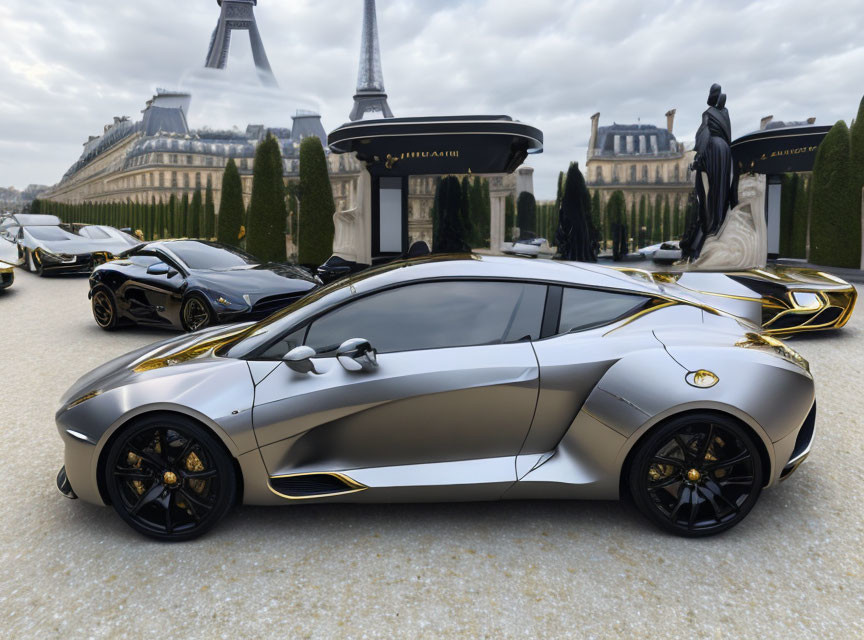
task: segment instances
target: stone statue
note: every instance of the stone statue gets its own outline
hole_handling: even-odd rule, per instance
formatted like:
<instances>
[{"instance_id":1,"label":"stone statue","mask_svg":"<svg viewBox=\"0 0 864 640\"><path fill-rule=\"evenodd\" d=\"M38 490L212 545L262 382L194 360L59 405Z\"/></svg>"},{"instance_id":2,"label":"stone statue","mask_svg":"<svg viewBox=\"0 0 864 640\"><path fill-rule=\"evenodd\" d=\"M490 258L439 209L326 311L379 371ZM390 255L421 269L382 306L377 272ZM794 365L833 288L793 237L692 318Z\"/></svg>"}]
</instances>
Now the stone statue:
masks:
<instances>
[{"instance_id":1,"label":"stone statue","mask_svg":"<svg viewBox=\"0 0 864 640\"><path fill-rule=\"evenodd\" d=\"M711 86L707 102L709 106L703 113L702 122L696 134L695 150L697 154L691 167L696 173L696 192L698 204L698 215L692 220L681 241L683 256L689 260L697 260L707 237L718 233L729 210L737 205L737 177L733 167L731 148L731 122L725 105L726 97L722 92L720 85L715 83Z\"/></svg>"}]
</instances>

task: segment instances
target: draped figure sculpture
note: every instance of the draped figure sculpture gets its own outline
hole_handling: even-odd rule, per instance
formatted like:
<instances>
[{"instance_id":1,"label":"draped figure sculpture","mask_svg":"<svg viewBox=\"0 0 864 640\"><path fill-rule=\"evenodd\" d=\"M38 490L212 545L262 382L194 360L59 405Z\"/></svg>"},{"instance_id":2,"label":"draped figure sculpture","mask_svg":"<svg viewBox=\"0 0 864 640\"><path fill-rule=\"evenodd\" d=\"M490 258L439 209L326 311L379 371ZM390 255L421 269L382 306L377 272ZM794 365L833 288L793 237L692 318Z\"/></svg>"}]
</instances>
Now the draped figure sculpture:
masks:
<instances>
[{"instance_id":1,"label":"draped figure sculpture","mask_svg":"<svg viewBox=\"0 0 864 640\"><path fill-rule=\"evenodd\" d=\"M738 205L737 188L737 173L733 167L731 148L731 123L728 111L725 107L726 97L719 84L712 84L707 101L709 107L703 113L702 122L696 134L695 148L696 154L691 169L697 173L695 187L699 214L693 218L681 241L681 246L684 258L691 261L698 259L707 237L717 234L726 218L728 211Z\"/></svg>"}]
</instances>

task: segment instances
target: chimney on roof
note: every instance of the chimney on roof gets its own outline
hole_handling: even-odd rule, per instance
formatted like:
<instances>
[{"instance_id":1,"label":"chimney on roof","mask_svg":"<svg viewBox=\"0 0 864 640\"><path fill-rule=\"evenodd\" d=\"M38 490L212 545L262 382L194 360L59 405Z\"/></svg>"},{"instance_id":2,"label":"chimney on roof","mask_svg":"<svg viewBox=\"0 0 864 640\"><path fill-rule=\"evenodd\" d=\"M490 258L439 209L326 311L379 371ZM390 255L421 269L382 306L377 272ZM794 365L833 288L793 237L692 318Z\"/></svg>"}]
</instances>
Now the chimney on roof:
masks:
<instances>
[{"instance_id":1,"label":"chimney on roof","mask_svg":"<svg viewBox=\"0 0 864 640\"><path fill-rule=\"evenodd\" d=\"M764 117L760 120L760 130L765 130L767 126L773 119L773 115L769 115Z\"/></svg>"},{"instance_id":2,"label":"chimney on roof","mask_svg":"<svg viewBox=\"0 0 864 640\"><path fill-rule=\"evenodd\" d=\"M666 112L665 116L667 120L667 129L671 134L673 131L674 120L677 110L673 108Z\"/></svg>"},{"instance_id":3,"label":"chimney on roof","mask_svg":"<svg viewBox=\"0 0 864 640\"><path fill-rule=\"evenodd\" d=\"M815 124L816 118L817 117L809 117L811 118L807 118L806 122L811 125L814 124Z\"/></svg>"},{"instance_id":4,"label":"chimney on roof","mask_svg":"<svg viewBox=\"0 0 864 640\"><path fill-rule=\"evenodd\" d=\"M588 150L588 156L589 158L593 156L597 138L598 132L598 128L600 113L598 112L591 116L591 133L589 141Z\"/></svg>"}]
</instances>

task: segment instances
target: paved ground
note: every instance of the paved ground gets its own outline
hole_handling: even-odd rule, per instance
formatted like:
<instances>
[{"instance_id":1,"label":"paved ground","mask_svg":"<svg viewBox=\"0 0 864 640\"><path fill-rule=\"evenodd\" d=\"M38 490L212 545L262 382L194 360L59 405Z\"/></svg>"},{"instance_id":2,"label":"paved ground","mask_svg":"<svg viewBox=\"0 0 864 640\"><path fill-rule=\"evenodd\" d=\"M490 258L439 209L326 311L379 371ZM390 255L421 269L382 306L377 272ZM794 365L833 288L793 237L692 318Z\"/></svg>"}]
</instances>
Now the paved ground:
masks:
<instances>
[{"instance_id":1,"label":"paved ground","mask_svg":"<svg viewBox=\"0 0 864 640\"><path fill-rule=\"evenodd\" d=\"M87 637L290 638L462 637L843 638L864 637L864 418L864 307L841 333L794 340L794 345L810 360L818 382L819 415L814 453L791 480L764 494L745 524L718 538L687 542L655 531L630 509L615 503L554 502L389 506L315 506L239 509L204 540L180 545L155 544L133 533L110 510L63 499L53 486L63 447L52 420L59 396L76 377L110 358L163 335L147 331L100 332L90 316L85 279L41 279L18 270L14 287L0 296L0 362L3 379L0 396L0 636L19 638Z\"/></svg>"}]
</instances>

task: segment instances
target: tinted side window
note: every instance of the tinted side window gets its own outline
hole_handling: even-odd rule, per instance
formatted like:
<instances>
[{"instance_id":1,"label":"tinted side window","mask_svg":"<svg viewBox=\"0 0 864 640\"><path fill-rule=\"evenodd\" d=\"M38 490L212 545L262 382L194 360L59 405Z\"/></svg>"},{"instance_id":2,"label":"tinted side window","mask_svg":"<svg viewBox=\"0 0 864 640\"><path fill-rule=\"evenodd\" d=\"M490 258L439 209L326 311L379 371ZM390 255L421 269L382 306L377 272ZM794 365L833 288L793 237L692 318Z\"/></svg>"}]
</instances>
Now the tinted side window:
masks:
<instances>
[{"instance_id":1,"label":"tinted side window","mask_svg":"<svg viewBox=\"0 0 864 640\"><path fill-rule=\"evenodd\" d=\"M368 339L380 353L437 348L493 344L539 338L546 289L545 285L498 282L477 282L457 281L414 284L374 294L341 307L313 322L309 329L305 343L321 354L331 353L345 340L356 337Z\"/></svg>"},{"instance_id":2,"label":"tinted side window","mask_svg":"<svg viewBox=\"0 0 864 640\"><path fill-rule=\"evenodd\" d=\"M565 288L563 293L561 313L558 334L590 329L608 324L627 316L649 303L649 299L639 295L634 295L615 293L605 291L573 288Z\"/></svg>"}]
</instances>

